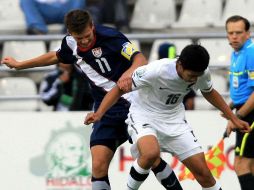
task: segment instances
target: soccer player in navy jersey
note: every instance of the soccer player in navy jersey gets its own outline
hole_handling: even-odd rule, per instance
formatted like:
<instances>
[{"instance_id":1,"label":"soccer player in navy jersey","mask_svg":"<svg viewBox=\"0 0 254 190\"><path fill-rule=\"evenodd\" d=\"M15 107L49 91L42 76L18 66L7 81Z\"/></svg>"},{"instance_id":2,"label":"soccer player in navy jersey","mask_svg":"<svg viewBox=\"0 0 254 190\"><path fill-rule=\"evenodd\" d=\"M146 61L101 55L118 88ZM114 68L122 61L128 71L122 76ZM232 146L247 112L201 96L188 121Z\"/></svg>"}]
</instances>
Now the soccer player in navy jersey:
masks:
<instances>
[{"instance_id":1,"label":"soccer player in navy jersey","mask_svg":"<svg viewBox=\"0 0 254 190\"><path fill-rule=\"evenodd\" d=\"M61 48L57 51L52 51L37 57L28 60L18 61L11 57L5 57L1 62L9 67L19 70L28 68L52 65L61 62L67 64L73 64L89 81L92 89L92 93L94 100L94 110L96 111L106 93L110 90L117 84L122 89L128 89L131 84L131 76L133 71L138 67L147 63L146 59L123 34L112 28L94 25L91 17L89 13L83 10L73 10L66 15L65 19L65 23L68 30L69 34L64 37L62 41ZM111 190L108 176L108 170L110 163L117 148L128 139L127 127L125 122L130 104L124 95L105 115L101 120L93 125L93 129L90 140L90 146L92 158L92 190Z\"/></svg>"}]
</instances>

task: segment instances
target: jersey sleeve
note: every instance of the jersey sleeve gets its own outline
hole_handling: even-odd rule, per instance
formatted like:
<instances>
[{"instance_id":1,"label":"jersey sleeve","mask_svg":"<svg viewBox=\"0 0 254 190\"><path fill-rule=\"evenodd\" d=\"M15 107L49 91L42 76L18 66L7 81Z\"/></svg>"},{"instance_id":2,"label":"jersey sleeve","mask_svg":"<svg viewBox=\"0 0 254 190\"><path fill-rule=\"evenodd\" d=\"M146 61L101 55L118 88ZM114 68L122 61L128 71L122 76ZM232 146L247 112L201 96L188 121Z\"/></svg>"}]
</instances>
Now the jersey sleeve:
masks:
<instances>
[{"instance_id":1,"label":"jersey sleeve","mask_svg":"<svg viewBox=\"0 0 254 190\"><path fill-rule=\"evenodd\" d=\"M75 44L74 40L73 42L70 40L67 41L68 36L66 36L62 41L62 43L60 49L58 49L56 54L60 62L67 64L72 64L76 62L77 60L77 59L73 54L73 50L75 47L74 42Z\"/></svg>"},{"instance_id":2,"label":"jersey sleeve","mask_svg":"<svg viewBox=\"0 0 254 190\"><path fill-rule=\"evenodd\" d=\"M135 55L139 53L140 53L140 52L135 45L130 42L127 42L122 45L121 54L123 56L130 61L132 61Z\"/></svg>"},{"instance_id":3,"label":"jersey sleeve","mask_svg":"<svg viewBox=\"0 0 254 190\"><path fill-rule=\"evenodd\" d=\"M247 58L246 68L248 75L248 80L247 85L253 87L254 87L254 51L252 51L253 53L248 54L248 60Z\"/></svg>"},{"instance_id":4,"label":"jersey sleeve","mask_svg":"<svg viewBox=\"0 0 254 190\"><path fill-rule=\"evenodd\" d=\"M197 85L198 89L201 89L199 90L205 93L210 92L213 88L211 77L210 71L207 69L202 76L200 76L197 82Z\"/></svg>"},{"instance_id":5,"label":"jersey sleeve","mask_svg":"<svg viewBox=\"0 0 254 190\"><path fill-rule=\"evenodd\" d=\"M155 65L157 64L149 64L147 65L141 66L139 67L133 72L132 77L132 91L137 90L144 87L148 87L152 85L152 83L154 83L157 77L156 76L156 70Z\"/></svg>"},{"instance_id":6,"label":"jersey sleeve","mask_svg":"<svg viewBox=\"0 0 254 190\"><path fill-rule=\"evenodd\" d=\"M114 40L111 40L112 47L114 48L114 51L119 52L123 57L132 62L133 59L136 54L140 53L140 52L137 47L126 38L124 37L120 37L118 38L114 38Z\"/></svg>"},{"instance_id":7,"label":"jersey sleeve","mask_svg":"<svg viewBox=\"0 0 254 190\"><path fill-rule=\"evenodd\" d=\"M57 75L53 75L55 76L46 77L42 82L40 86L40 95L41 97L43 102L48 105L56 105L61 95L62 82L60 80Z\"/></svg>"}]
</instances>

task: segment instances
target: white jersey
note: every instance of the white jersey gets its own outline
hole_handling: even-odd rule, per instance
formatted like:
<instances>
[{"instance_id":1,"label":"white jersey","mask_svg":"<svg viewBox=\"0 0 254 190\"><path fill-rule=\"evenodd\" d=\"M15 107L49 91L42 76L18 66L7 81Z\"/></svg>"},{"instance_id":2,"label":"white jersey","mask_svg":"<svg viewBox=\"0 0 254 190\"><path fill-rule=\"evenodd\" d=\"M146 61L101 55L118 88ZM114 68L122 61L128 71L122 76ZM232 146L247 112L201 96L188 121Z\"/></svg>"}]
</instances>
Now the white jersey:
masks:
<instances>
[{"instance_id":1,"label":"white jersey","mask_svg":"<svg viewBox=\"0 0 254 190\"><path fill-rule=\"evenodd\" d=\"M165 58L149 63L148 65L142 66L135 70L132 76L133 83L132 86L132 90L135 91L132 95L130 113L141 115L153 118L154 117L169 121L167 123L185 123L185 113L184 106L182 102L184 97L191 89L195 90L195 91L199 89L204 92L208 92L212 90L212 84L210 74L208 68L203 75L198 78L196 83L189 83L180 78L176 70L176 59L171 59Z\"/></svg>"}]
</instances>

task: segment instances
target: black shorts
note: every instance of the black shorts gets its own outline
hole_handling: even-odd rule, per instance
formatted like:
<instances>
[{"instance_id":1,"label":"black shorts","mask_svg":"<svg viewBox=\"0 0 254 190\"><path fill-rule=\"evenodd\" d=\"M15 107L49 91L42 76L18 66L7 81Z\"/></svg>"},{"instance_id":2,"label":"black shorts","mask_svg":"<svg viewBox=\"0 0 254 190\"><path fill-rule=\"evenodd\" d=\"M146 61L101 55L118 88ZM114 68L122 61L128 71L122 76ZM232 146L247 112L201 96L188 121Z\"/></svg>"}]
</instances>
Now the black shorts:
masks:
<instances>
[{"instance_id":1,"label":"black shorts","mask_svg":"<svg viewBox=\"0 0 254 190\"><path fill-rule=\"evenodd\" d=\"M97 145L103 145L109 147L114 153L118 147L123 143L128 140L129 137L127 129L127 125L125 122L127 115L128 112L121 112L113 114L105 115L101 120L101 121L94 123L92 133L90 137L90 147Z\"/></svg>"},{"instance_id":2,"label":"black shorts","mask_svg":"<svg viewBox=\"0 0 254 190\"><path fill-rule=\"evenodd\" d=\"M252 131L249 133L242 133L238 131L236 131L236 138L235 151L235 155L240 156L242 156L248 158L254 158L254 123L253 125L254 119L254 109L253 111L249 113L246 117L243 118L244 121L248 122L251 127L252 125ZM240 106L236 108L239 109L240 107Z\"/></svg>"}]
</instances>

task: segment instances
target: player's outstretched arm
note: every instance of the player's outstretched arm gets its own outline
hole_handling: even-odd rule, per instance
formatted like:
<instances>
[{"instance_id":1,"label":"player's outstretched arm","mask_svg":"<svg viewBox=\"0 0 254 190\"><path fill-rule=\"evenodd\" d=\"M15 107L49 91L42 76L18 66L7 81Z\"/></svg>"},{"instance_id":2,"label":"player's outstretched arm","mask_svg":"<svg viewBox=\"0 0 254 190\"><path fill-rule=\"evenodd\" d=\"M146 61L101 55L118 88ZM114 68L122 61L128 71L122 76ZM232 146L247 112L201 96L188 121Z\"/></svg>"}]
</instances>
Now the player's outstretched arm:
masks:
<instances>
[{"instance_id":1,"label":"player's outstretched arm","mask_svg":"<svg viewBox=\"0 0 254 190\"><path fill-rule=\"evenodd\" d=\"M207 93L202 92L203 95L206 99L209 102L214 106L220 110L225 116L227 119L231 120L231 122L235 125L230 125L233 129L231 130L234 130L236 128L241 131L244 132L250 132L250 127L248 123L242 120L241 120L235 115L227 104L219 93L214 89L213 90Z\"/></svg>"},{"instance_id":2,"label":"player's outstretched arm","mask_svg":"<svg viewBox=\"0 0 254 190\"><path fill-rule=\"evenodd\" d=\"M10 68L13 68L17 70L25 69L30 68L36 67L47 66L55 64L59 62L55 52L52 51L32 59L22 61L18 61L12 57L6 57L1 60L1 64L4 64Z\"/></svg>"},{"instance_id":3,"label":"player's outstretched arm","mask_svg":"<svg viewBox=\"0 0 254 190\"><path fill-rule=\"evenodd\" d=\"M109 91L105 96L102 101L98 109L95 113L92 112L87 114L86 118L85 119L84 124L89 125L87 124L93 123L100 120L107 110L115 104L118 100L124 93L117 85Z\"/></svg>"}]
</instances>

